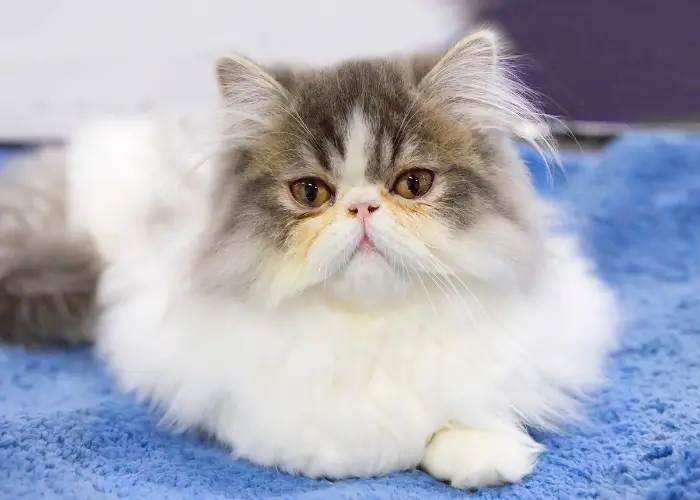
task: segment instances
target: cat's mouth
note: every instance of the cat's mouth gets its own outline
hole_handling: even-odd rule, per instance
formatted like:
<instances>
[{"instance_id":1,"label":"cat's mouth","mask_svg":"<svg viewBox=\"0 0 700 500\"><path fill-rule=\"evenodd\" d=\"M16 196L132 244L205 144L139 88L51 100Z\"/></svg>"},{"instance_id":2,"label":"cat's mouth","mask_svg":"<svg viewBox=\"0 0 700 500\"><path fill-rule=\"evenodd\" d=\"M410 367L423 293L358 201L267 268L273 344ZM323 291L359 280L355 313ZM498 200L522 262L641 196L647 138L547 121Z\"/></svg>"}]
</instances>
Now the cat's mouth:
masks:
<instances>
[{"instance_id":1,"label":"cat's mouth","mask_svg":"<svg viewBox=\"0 0 700 500\"><path fill-rule=\"evenodd\" d=\"M376 251L376 248L374 244L366 234L362 237L362 238L357 246L357 251Z\"/></svg>"},{"instance_id":2,"label":"cat's mouth","mask_svg":"<svg viewBox=\"0 0 700 500\"><path fill-rule=\"evenodd\" d=\"M386 261L386 258L375 244L371 238L365 234L360 240L357 244L355 248L352 252L350 256L350 260L357 258L365 258L370 257L379 258Z\"/></svg>"}]
</instances>

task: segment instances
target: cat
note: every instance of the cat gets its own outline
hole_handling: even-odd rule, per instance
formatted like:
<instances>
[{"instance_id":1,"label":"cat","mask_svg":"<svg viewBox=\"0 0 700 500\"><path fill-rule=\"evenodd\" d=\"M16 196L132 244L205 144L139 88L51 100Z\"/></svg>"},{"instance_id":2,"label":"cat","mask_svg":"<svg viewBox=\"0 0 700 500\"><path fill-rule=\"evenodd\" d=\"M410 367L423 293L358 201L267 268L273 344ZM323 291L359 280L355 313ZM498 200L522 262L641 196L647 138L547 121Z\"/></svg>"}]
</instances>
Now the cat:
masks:
<instances>
[{"instance_id":1,"label":"cat","mask_svg":"<svg viewBox=\"0 0 700 500\"><path fill-rule=\"evenodd\" d=\"M475 488L520 481L532 471L543 448L528 434L527 427L552 428L579 414L580 399L603 380L603 362L615 343L616 302L579 250L575 237L554 231L551 211L538 196L513 142L525 123L542 124L542 118L513 73L498 33L487 29L472 32L445 52L393 58L358 59L321 67L264 67L238 54L220 59L216 71L223 104L215 126L142 117L104 119L83 129L65 150L45 152L4 173L2 187L24 199L22 212L35 213L39 222L25 223L22 238L2 238L2 334L23 343L93 340L122 388L158 405L176 428L205 430L230 447L233 453L255 463L313 477L339 478L378 475L417 466L458 488ZM56 204L38 203L47 191L58 197ZM533 144L546 150L550 142L546 134Z\"/></svg>"}]
</instances>

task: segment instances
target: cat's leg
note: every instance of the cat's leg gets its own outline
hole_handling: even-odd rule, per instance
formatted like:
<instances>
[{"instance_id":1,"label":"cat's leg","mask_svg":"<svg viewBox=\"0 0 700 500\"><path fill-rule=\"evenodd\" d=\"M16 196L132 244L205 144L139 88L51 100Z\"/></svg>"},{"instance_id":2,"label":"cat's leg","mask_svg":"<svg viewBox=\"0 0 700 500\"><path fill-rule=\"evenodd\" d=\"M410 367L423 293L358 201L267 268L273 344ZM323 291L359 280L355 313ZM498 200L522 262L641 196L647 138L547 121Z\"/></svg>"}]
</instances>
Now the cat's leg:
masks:
<instances>
[{"instance_id":1,"label":"cat's leg","mask_svg":"<svg viewBox=\"0 0 700 500\"><path fill-rule=\"evenodd\" d=\"M435 478L446 481L455 487L469 489L518 482L531 472L543 447L537 443L526 433L516 427L506 431L494 431L458 426L450 426L442 429L435 434L427 445L421 464L424 469Z\"/></svg>"}]
</instances>

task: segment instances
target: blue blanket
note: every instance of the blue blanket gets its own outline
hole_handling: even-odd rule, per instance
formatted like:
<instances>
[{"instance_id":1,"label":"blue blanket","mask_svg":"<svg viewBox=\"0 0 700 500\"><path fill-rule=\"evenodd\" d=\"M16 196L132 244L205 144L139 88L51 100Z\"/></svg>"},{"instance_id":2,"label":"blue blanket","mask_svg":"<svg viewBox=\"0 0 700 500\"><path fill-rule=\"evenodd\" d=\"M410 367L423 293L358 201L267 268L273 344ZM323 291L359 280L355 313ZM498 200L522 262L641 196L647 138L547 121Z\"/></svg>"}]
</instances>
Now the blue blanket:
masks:
<instances>
[{"instance_id":1,"label":"blue blanket","mask_svg":"<svg viewBox=\"0 0 700 500\"><path fill-rule=\"evenodd\" d=\"M625 316L621 345L608 366L612 384L595 396L587 423L570 427L563 436L537 435L548 447L534 474L522 484L470 494L453 490L416 470L380 478L329 482L294 477L230 459L225 448L192 434L177 435L158 426L158 417L116 390L108 375L87 349L28 352L18 348L0 348L0 498L16 500L23 498L98 499L126 498L145 499L390 499L513 498L541 500L549 498L638 498L661 499L700 498L700 136L669 133L627 135L600 152L565 155L566 177L556 170L551 181L533 152L524 151L542 191L570 205L578 216L577 225L603 276L620 294Z\"/></svg>"}]
</instances>

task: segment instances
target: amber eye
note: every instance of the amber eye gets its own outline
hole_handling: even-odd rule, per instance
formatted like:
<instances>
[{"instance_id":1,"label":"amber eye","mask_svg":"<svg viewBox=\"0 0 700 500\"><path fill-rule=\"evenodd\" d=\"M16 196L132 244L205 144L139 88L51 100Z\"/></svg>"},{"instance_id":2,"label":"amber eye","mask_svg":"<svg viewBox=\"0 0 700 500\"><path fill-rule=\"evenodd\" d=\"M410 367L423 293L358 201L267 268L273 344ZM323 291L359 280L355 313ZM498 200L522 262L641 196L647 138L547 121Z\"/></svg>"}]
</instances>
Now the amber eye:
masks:
<instances>
[{"instance_id":1,"label":"amber eye","mask_svg":"<svg viewBox=\"0 0 700 500\"><path fill-rule=\"evenodd\" d=\"M403 173L397 179L393 187L392 191L402 197L408 199L412 199L420 197L426 194L432 186L434 178L433 172L425 169L414 169Z\"/></svg>"},{"instance_id":2,"label":"amber eye","mask_svg":"<svg viewBox=\"0 0 700 500\"><path fill-rule=\"evenodd\" d=\"M319 179L311 178L306 178L293 182L290 186L291 192L296 201L307 207L317 208L325 204L331 198L331 191L327 184Z\"/></svg>"}]
</instances>

